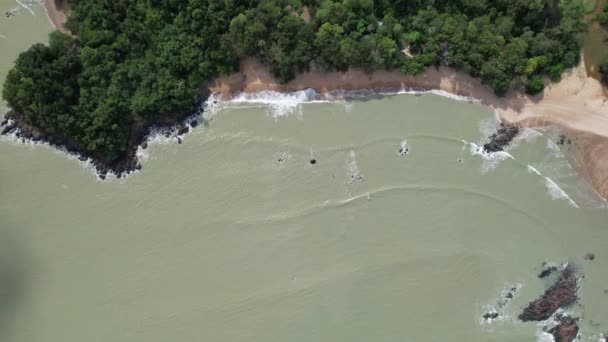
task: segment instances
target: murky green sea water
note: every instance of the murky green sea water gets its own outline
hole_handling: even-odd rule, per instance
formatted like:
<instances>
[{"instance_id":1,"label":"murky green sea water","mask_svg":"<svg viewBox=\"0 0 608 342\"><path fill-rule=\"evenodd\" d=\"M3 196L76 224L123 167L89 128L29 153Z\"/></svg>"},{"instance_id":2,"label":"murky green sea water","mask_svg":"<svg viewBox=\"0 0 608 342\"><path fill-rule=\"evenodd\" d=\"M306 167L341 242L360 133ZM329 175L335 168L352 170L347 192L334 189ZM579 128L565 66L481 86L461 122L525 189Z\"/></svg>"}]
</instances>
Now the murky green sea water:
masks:
<instances>
[{"instance_id":1,"label":"murky green sea water","mask_svg":"<svg viewBox=\"0 0 608 342\"><path fill-rule=\"evenodd\" d=\"M494 114L487 108L434 95L404 95L346 101L299 104L298 94L221 104L206 114L214 116L208 127L198 126L178 145L175 140L158 138L142 153L144 171L121 180L100 181L75 159L48 147L23 144L4 137L0 143L0 341L18 342L313 341L547 341L537 323L521 323L515 319L527 302L540 295L548 284L536 276L542 262L575 262L584 273L579 304L567 309L581 318L582 341L598 341L600 332L608 331L608 210L582 183L560 150L549 139L554 133L527 131L508 153L488 158L474 150L495 124ZM35 6L35 17L28 12L0 20L1 77L19 52L32 42L44 40L50 27L43 12ZM504 310L496 307L502 291L513 286L520 290ZM502 318L484 323L481 316L493 306ZM10 1L0 0L1 12L19 5ZM586 252L595 252L596 261L582 260ZM407 156L398 152L407 147Z\"/></svg>"}]
</instances>

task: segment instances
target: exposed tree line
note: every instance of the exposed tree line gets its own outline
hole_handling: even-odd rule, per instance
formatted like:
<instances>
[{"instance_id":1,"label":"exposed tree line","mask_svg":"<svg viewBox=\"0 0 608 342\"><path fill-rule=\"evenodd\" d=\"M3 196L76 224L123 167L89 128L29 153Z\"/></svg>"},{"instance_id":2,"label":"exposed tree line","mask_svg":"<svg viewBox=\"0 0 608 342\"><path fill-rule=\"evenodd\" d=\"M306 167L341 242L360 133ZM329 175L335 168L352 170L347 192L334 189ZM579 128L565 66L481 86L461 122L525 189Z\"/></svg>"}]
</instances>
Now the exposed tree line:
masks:
<instances>
[{"instance_id":1,"label":"exposed tree line","mask_svg":"<svg viewBox=\"0 0 608 342\"><path fill-rule=\"evenodd\" d=\"M407 74L417 74L434 65L448 65L480 78L500 95L511 89L521 89L535 95L543 90L545 77L558 81L563 70L578 63L580 47L579 35L585 28L583 4L577 0L248 0L70 0L71 12L67 26L77 39L54 32L48 46L38 44L21 54L8 76L3 89L3 98L33 126L81 145L84 149L110 160L126 148L131 124L136 120L149 122L171 114L190 111L198 98L200 85L219 75L238 71L239 59L250 55L267 64L278 79L285 83L315 63L326 70L345 70L353 66L369 70L400 70ZM306 10L310 15L309 21L302 15Z\"/></svg>"}]
</instances>

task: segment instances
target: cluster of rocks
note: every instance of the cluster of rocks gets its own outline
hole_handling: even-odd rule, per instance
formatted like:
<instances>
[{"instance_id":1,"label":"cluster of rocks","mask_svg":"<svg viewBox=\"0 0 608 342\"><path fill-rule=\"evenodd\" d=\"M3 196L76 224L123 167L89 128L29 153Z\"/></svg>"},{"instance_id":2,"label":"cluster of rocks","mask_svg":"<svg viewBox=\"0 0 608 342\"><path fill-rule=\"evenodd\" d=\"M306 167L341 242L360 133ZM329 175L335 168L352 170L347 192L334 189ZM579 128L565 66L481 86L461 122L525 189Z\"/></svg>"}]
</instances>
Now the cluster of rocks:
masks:
<instances>
[{"instance_id":1,"label":"cluster of rocks","mask_svg":"<svg viewBox=\"0 0 608 342\"><path fill-rule=\"evenodd\" d=\"M577 338L579 330L578 323L578 319L565 315L557 315L556 320L555 318L556 325L548 329L544 331L552 335L555 342L572 342Z\"/></svg>"},{"instance_id":2,"label":"cluster of rocks","mask_svg":"<svg viewBox=\"0 0 608 342\"><path fill-rule=\"evenodd\" d=\"M522 321L544 321L550 318L561 308L567 307L572 304L578 299L579 279L580 278L575 269L572 265L567 265L561 272L555 283L545 291L543 295L529 304L518 317ZM579 328L576 319L566 315L556 315L556 325L545 331L551 334L556 342L572 342L578 334ZM555 266L547 266L538 276L543 278L558 270Z\"/></svg>"},{"instance_id":3,"label":"cluster of rocks","mask_svg":"<svg viewBox=\"0 0 608 342\"><path fill-rule=\"evenodd\" d=\"M561 145L559 146L566 145L571 145L573 141L564 134L560 134L560 135L558 138L557 145Z\"/></svg>"},{"instance_id":4,"label":"cluster of rocks","mask_svg":"<svg viewBox=\"0 0 608 342\"><path fill-rule=\"evenodd\" d=\"M170 138L173 137L177 140L178 144L182 144L182 136L190 131L190 127L184 123L180 123L174 127L171 127L167 128L163 134L166 138ZM193 125L194 128L197 124L193 120L194 126Z\"/></svg>"},{"instance_id":5,"label":"cluster of rocks","mask_svg":"<svg viewBox=\"0 0 608 342\"><path fill-rule=\"evenodd\" d=\"M496 132L489 137L490 141L483 146L484 151L488 153L493 153L503 151L512 141L518 134L521 129L520 125L504 123L500 123L500 124Z\"/></svg>"},{"instance_id":6,"label":"cluster of rocks","mask_svg":"<svg viewBox=\"0 0 608 342\"><path fill-rule=\"evenodd\" d=\"M519 288L516 286L510 286L505 290L503 291L501 296L496 303L499 311L505 308L515 296ZM500 312L492 308L487 312L482 315L482 319L487 322L489 322L500 317Z\"/></svg>"},{"instance_id":7,"label":"cluster of rocks","mask_svg":"<svg viewBox=\"0 0 608 342\"><path fill-rule=\"evenodd\" d=\"M578 298L577 294L579 287L579 277L573 266L567 265L561 273L557 281L540 297L530 303L518 317L522 321L543 321L551 317L558 309L569 305L575 302Z\"/></svg>"}]
</instances>

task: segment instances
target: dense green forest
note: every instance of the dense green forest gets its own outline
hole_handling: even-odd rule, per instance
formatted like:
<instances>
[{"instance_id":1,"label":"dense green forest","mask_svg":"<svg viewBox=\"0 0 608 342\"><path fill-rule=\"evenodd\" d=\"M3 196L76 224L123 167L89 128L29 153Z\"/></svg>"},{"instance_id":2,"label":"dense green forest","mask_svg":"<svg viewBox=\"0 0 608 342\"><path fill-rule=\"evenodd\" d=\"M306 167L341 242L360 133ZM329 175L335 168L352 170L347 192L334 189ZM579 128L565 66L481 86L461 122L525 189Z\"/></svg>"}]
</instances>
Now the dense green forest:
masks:
<instances>
[{"instance_id":1,"label":"dense green forest","mask_svg":"<svg viewBox=\"0 0 608 342\"><path fill-rule=\"evenodd\" d=\"M606 3L605 3L604 7L597 17L600 23L605 26L608 26L608 2Z\"/></svg>"},{"instance_id":2,"label":"dense green forest","mask_svg":"<svg viewBox=\"0 0 608 342\"><path fill-rule=\"evenodd\" d=\"M557 82L565 68L573 67L578 61L580 48L579 35L585 28L583 4L578 0L231 0L70 0L71 11L67 26L76 38L54 32L48 46L39 44L21 54L3 86L3 98L33 126L79 145L84 150L108 160L115 158L126 149L132 122L153 122L163 116L191 111L199 96L201 85L219 75L238 71L240 58L253 56L269 66L276 77L283 82L289 81L296 73L309 69L312 63L326 70L345 70L353 66L367 70L395 69L407 74L418 74L431 66L448 65L480 78L500 95L513 88L535 94L543 90L545 76ZM409 57L401 52L409 49Z\"/></svg>"}]
</instances>

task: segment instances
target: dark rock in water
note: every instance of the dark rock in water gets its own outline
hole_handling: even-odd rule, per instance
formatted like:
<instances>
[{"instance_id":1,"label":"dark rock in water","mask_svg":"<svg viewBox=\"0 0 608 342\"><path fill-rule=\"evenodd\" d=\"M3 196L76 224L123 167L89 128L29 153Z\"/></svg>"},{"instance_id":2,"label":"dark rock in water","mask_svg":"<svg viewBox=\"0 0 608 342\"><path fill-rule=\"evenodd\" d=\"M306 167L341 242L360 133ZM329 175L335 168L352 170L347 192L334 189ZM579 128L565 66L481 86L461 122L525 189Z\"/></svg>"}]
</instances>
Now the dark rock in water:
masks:
<instances>
[{"instance_id":1,"label":"dark rock in water","mask_svg":"<svg viewBox=\"0 0 608 342\"><path fill-rule=\"evenodd\" d=\"M15 128L11 125L4 127L1 133L0 134L1 135L5 135L10 133L10 132Z\"/></svg>"},{"instance_id":2,"label":"dark rock in water","mask_svg":"<svg viewBox=\"0 0 608 342\"><path fill-rule=\"evenodd\" d=\"M514 286L513 286L508 289L504 291L503 292L502 298L499 299L497 303L498 307L501 309L507 306L509 303L515 296L518 290L518 287Z\"/></svg>"},{"instance_id":3,"label":"dark rock in water","mask_svg":"<svg viewBox=\"0 0 608 342\"><path fill-rule=\"evenodd\" d=\"M556 266L551 266L553 265L545 267L538 275L538 278L545 278L552 274L553 273L558 270Z\"/></svg>"},{"instance_id":4,"label":"dark rock in water","mask_svg":"<svg viewBox=\"0 0 608 342\"><path fill-rule=\"evenodd\" d=\"M184 124L181 124L177 126L177 135L181 135L185 134L189 132L189 128L188 126Z\"/></svg>"},{"instance_id":5,"label":"dark rock in water","mask_svg":"<svg viewBox=\"0 0 608 342\"><path fill-rule=\"evenodd\" d=\"M148 143L149 142L145 141L141 144L142 149L147 149L148 147Z\"/></svg>"},{"instance_id":6,"label":"dark rock in water","mask_svg":"<svg viewBox=\"0 0 608 342\"><path fill-rule=\"evenodd\" d=\"M309 163L312 165L315 165L317 162L317 160L315 159L311 159Z\"/></svg>"},{"instance_id":7,"label":"dark rock in water","mask_svg":"<svg viewBox=\"0 0 608 342\"><path fill-rule=\"evenodd\" d=\"M167 130L164 132L164 136L167 138L168 138L170 137L172 133L171 130Z\"/></svg>"},{"instance_id":8,"label":"dark rock in water","mask_svg":"<svg viewBox=\"0 0 608 342\"><path fill-rule=\"evenodd\" d=\"M196 120L192 120L194 121L190 122L190 126L193 128L197 127L198 125L198 121Z\"/></svg>"},{"instance_id":9,"label":"dark rock in water","mask_svg":"<svg viewBox=\"0 0 608 342\"><path fill-rule=\"evenodd\" d=\"M490 142L486 143L483 147L485 152L492 153L502 151L510 144L512 140L516 137L520 130L520 126L513 124L509 124L501 123L496 133L490 136Z\"/></svg>"},{"instance_id":10,"label":"dark rock in water","mask_svg":"<svg viewBox=\"0 0 608 342\"><path fill-rule=\"evenodd\" d=\"M578 283L579 278L573 266L569 265L562 271L557 282L547 289L541 297L530 303L518 317L522 321L542 321L547 319L553 315L558 309L569 305L575 302L578 298L577 294L579 286Z\"/></svg>"},{"instance_id":11,"label":"dark rock in water","mask_svg":"<svg viewBox=\"0 0 608 342\"><path fill-rule=\"evenodd\" d=\"M595 254L593 253L587 253L586 255L585 253L584 259L586 260L593 261L595 258Z\"/></svg>"},{"instance_id":12,"label":"dark rock in water","mask_svg":"<svg viewBox=\"0 0 608 342\"><path fill-rule=\"evenodd\" d=\"M138 171L142 169L142 165L138 163L135 167L135 170L139 170Z\"/></svg>"},{"instance_id":13,"label":"dark rock in water","mask_svg":"<svg viewBox=\"0 0 608 342\"><path fill-rule=\"evenodd\" d=\"M79 155L78 158L78 160L83 162L87 160L88 158L84 155Z\"/></svg>"},{"instance_id":14,"label":"dark rock in water","mask_svg":"<svg viewBox=\"0 0 608 342\"><path fill-rule=\"evenodd\" d=\"M182 139L179 137L177 137L177 140L178 144L182 144Z\"/></svg>"},{"instance_id":15,"label":"dark rock in water","mask_svg":"<svg viewBox=\"0 0 608 342\"><path fill-rule=\"evenodd\" d=\"M560 316L557 318L559 323L548 331L553 337L555 342L571 342L575 340L578 334L579 330L577 320L572 318L568 316Z\"/></svg>"},{"instance_id":16,"label":"dark rock in water","mask_svg":"<svg viewBox=\"0 0 608 342\"><path fill-rule=\"evenodd\" d=\"M399 154L400 156L404 156L408 154L409 152L409 148L405 147L401 147L399 150Z\"/></svg>"},{"instance_id":17,"label":"dark rock in water","mask_svg":"<svg viewBox=\"0 0 608 342\"><path fill-rule=\"evenodd\" d=\"M482 317L485 321L487 321L495 319L499 317L499 314L496 312L487 312L489 313L485 313Z\"/></svg>"},{"instance_id":18,"label":"dark rock in water","mask_svg":"<svg viewBox=\"0 0 608 342\"><path fill-rule=\"evenodd\" d=\"M0 124L0 126L4 126L8 124L8 119L4 119Z\"/></svg>"}]
</instances>

